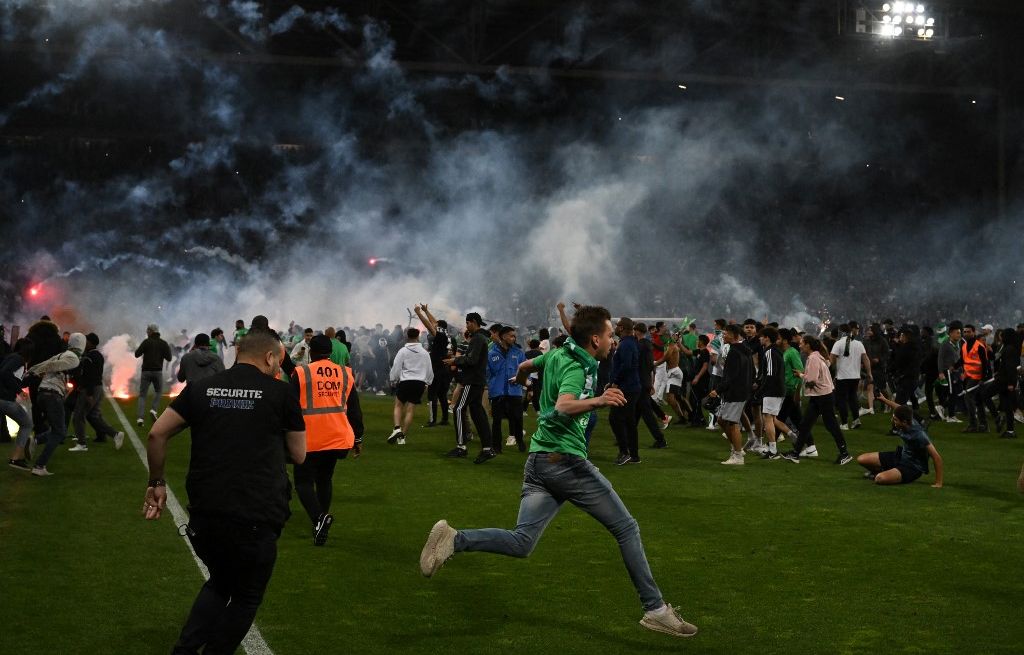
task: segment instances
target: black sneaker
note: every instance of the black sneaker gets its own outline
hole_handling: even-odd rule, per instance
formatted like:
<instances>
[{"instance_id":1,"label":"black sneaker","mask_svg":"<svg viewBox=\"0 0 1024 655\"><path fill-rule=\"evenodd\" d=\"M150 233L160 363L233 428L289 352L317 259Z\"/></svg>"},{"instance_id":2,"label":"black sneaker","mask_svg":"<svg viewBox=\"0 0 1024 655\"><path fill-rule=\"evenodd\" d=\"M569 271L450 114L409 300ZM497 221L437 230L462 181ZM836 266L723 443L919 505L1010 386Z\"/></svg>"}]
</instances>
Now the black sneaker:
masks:
<instances>
[{"instance_id":1,"label":"black sneaker","mask_svg":"<svg viewBox=\"0 0 1024 655\"><path fill-rule=\"evenodd\" d=\"M483 449L473 461L474 464L481 464L486 462L496 457L497 453L490 449Z\"/></svg>"},{"instance_id":2,"label":"black sneaker","mask_svg":"<svg viewBox=\"0 0 1024 655\"><path fill-rule=\"evenodd\" d=\"M33 467L29 466L25 459L9 459L9 466L12 468L28 472L31 472L32 468Z\"/></svg>"},{"instance_id":3,"label":"black sneaker","mask_svg":"<svg viewBox=\"0 0 1024 655\"><path fill-rule=\"evenodd\" d=\"M794 451L790 451L785 453L781 456L783 460L784 459L793 463L800 463L800 459L799 454Z\"/></svg>"},{"instance_id":4,"label":"black sneaker","mask_svg":"<svg viewBox=\"0 0 1024 655\"><path fill-rule=\"evenodd\" d=\"M630 464L638 464L642 463L642 461L640 457L630 457L627 463Z\"/></svg>"},{"instance_id":5,"label":"black sneaker","mask_svg":"<svg viewBox=\"0 0 1024 655\"><path fill-rule=\"evenodd\" d=\"M429 422L420 426L423 428L432 428L438 425L434 422Z\"/></svg>"},{"instance_id":6,"label":"black sneaker","mask_svg":"<svg viewBox=\"0 0 1024 655\"><path fill-rule=\"evenodd\" d=\"M446 457L455 458L463 458L467 457L467 449L457 447L446 453Z\"/></svg>"},{"instance_id":7,"label":"black sneaker","mask_svg":"<svg viewBox=\"0 0 1024 655\"><path fill-rule=\"evenodd\" d=\"M782 459L783 455L777 452L764 451L761 455L761 459L768 460L777 460Z\"/></svg>"},{"instance_id":8,"label":"black sneaker","mask_svg":"<svg viewBox=\"0 0 1024 655\"><path fill-rule=\"evenodd\" d=\"M666 441L656 441L649 447L652 449L661 449L669 447Z\"/></svg>"},{"instance_id":9,"label":"black sneaker","mask_svg":"<svg viewBox=\"0 0 1024 655\"><path fill-rule=\"evenodd\" d=\"M326 513L320 517L315 527L314 538L314 546L324 546L327 540L329 530L333 522L333 515Z\"/></svg>"},{"instance_id":10,"label":"black sneaker","mask_svg":"<svg viewBox=\"0 0 1024 655\"><path fill-rule=\"evenodd\" d=\"M1012 430L1008 430L1003 432L1000 436L1001 439L1015 439L1017 434Z\"/></svg>"},{"instance_id":11,"label":"black sneaker","mask_svg":"<svg viewBox=\"0 0 1024 655\"><path fill-rule=\"evenodd\" d=\"M616 458L615 463L616 465L621 466L628 463L633 458L628 454L621 454Z\"/></svg>"},{"instance_id":12,"label":"black sneaker","mask_svg":"<svg viewBox=\"0 0 1024 655\"><path fill-rule=\"evenodd\" d=\"M517 441L517 447L520 453L521 452L525 452L526 450L526 446L525 442L521 441Z\"/></svg>"},{"instance_id":13,"label":"black sneaker","mask_svg":"<svg viewBox=\"0 0 1024 655\"><path fill-rule=\"evenodd\" d=\"M853 461L853 459L851 455L847 453L843 453L838 455L834 463L841 466L845 465Z\"/></svg>"}]
</instances>

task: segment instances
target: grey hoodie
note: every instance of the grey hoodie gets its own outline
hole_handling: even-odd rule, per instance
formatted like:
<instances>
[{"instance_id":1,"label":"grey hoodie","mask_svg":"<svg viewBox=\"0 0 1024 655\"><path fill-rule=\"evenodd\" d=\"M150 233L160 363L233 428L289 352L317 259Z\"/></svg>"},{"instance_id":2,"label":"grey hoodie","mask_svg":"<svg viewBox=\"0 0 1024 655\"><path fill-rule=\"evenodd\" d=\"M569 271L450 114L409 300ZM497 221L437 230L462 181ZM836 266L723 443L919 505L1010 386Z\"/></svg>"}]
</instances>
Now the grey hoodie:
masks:
<instances>
[{"instance_id":1,"label":"grey hoodie","mask_svg":"<svg viewBox=\"0 0 1024 655\"><path fill-rule=\"evenodd\" d=\"M397 384L402 381L410 380L423 382L429 385L433 380L433 370L428 352L418 343L407 343L397 353L390 371L390 380L392 384Z\"/></svg>"},{"instance_id":2,"label":"grey hoodie","mask_svg":"<svg viewBox=\"0 0 1024 655\"><path fill-rule=\"evenodd\" d=\"M223 362L218 355L205 348L196 348L182 357L177 376L178 381L190 383L201 380L224 370Z\"/></svg>"}]
</instances>

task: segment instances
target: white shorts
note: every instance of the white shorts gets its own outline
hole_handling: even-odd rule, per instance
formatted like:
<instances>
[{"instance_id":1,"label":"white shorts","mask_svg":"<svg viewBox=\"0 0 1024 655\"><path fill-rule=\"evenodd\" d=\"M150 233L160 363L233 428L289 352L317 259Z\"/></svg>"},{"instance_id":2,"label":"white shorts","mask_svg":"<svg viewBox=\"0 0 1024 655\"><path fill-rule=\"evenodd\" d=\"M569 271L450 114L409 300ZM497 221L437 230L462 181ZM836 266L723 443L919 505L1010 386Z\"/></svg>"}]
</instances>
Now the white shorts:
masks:
<instances>
[{"instance_id":1,"label":"white shorts","mask_svg":"<svg viewBox=\"0 0 1024 655\"><path fill-rule=\"evenodd\" d=\"M674 386L682 388L683 384L683 374L681 368L676 367L667 371L667 380L666 385L670 388Z\"/></svg>"},{"instance_id":2,"label":"white shorts","mask_svg":"<svg viewBox=\"0 0 1024 655\"><path fill-rule=\"evenodd\" d=\"M783 397L766 397L762 399L762 414L773 416L779 416L784 399Z\"/></svg>"}]
</instances>

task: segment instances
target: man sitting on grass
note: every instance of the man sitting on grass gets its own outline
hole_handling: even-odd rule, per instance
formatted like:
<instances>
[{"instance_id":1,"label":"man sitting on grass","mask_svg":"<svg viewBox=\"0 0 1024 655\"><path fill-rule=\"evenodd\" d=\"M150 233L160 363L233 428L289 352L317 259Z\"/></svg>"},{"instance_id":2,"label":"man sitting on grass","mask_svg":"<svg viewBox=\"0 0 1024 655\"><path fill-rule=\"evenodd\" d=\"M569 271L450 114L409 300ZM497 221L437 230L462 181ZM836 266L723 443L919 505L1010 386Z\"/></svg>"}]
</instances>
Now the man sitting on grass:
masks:
<instances>
[{"instance_id":1,"label":"man sitting on grass","mask_svg":"<svg viewBox=\"0 0 1024 655\"><path fill-rule=\"evenodd\" d=\"M935 482L932 486L937 489L943 487L943 460L928 436L923 426L914 419L913 412L910 407L896 403L879 394L875 398L893 409L892 418L893 429L904 443L896 451L864 453L857 457L857 462L868 470L865 476L880 485L893 485L910 483L929 471L928 458L931 457L935 464Z\"/></svg>"}]
</instances>

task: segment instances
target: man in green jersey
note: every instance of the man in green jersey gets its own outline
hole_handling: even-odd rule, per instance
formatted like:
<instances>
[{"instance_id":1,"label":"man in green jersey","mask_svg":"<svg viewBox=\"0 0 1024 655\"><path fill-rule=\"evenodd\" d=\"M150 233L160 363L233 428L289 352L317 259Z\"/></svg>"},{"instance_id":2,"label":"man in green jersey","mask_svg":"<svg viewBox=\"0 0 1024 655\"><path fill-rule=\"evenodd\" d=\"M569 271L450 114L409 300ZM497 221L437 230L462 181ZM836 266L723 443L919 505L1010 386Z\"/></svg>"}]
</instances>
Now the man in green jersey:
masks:
<instances>
[{"instance_id":1,"label":"man in green jersey","mask_svg":"<svg viewBox=\"0 0 1024 655\"><path fill-rule=\"evenodd\" d=\"M624 562L646 612L640 622L645 628L679 637L696 635L697 628L683 620L676 609L665 603L650 571L636 522L609 482L587 458L586 428L591 410L607 406L623 407L627 400L618 388L610 388L595 398L598 359L606 359L611 348L613 331L608 310L597 306L578 307L571 324L570 336L563 346L519 365L515 380L522 385L533 371L544 371L540 400L541 410L525 468L518 523L514 530L486 529L456 531L443 519L434 525L421 553L420 564L423 575L431 578L455 552L470 551L490 552L516 557L527 557L532 552L544 530L566 500L601 522L617 540Z\"/></svg>"}]
</instances>

